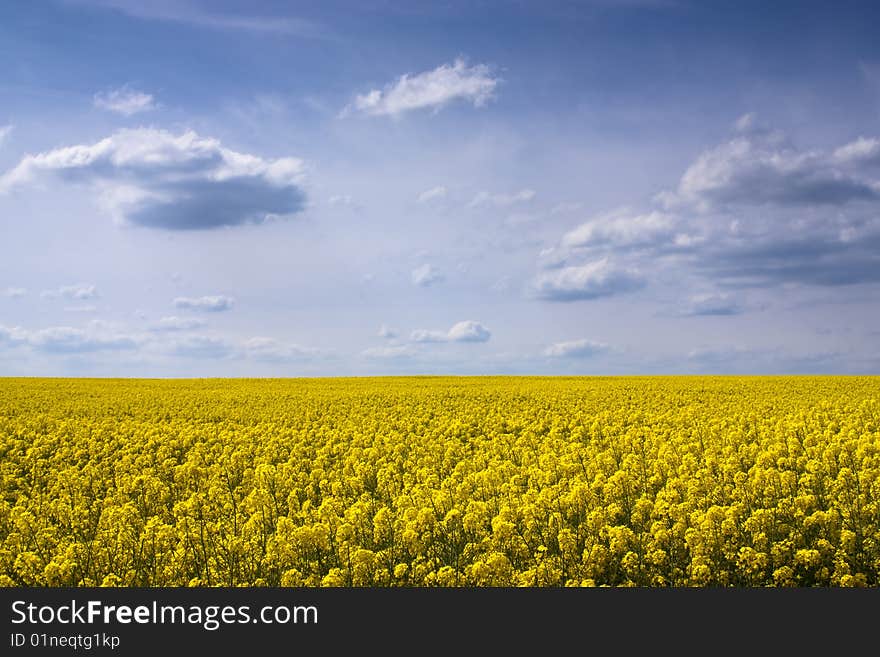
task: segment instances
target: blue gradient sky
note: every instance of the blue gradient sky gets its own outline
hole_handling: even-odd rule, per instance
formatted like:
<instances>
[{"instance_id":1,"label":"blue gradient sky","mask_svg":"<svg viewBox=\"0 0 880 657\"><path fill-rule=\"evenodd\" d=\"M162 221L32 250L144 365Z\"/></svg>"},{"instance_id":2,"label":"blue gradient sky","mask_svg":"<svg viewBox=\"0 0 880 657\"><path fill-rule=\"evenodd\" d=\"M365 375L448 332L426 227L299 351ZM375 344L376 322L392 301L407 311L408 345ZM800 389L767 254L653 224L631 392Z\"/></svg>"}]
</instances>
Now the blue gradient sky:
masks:
<instances>
[{"instance_id":1,"label":"blue gradient sky","mask_svg":"<svg viewBox=\"0 0 880 657\"><path fill-rule=\"evenodd\" d=\"M625 1L539 2L132 2L128 0L55 0L0 4L0 235L0 374L103 376L274 376L421 373L853 373L880 372L880 124L880 7L875 3Z\"/></svg>"}]
</instances>

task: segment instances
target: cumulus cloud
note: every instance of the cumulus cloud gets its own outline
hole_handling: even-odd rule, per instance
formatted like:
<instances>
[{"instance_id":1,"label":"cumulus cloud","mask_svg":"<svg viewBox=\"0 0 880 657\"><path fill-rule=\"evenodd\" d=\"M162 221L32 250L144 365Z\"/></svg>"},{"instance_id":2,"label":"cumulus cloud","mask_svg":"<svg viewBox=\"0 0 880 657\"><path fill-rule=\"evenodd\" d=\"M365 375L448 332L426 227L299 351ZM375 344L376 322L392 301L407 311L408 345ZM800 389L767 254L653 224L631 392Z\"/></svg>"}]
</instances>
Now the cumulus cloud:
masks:
<instances>
[{"instance_id":1,"label":"cumulus cloud","mask_svg":"<svg viewBox=\"0 0 880 657\"><path fill-rule=\"evenodd\" d=\"M491 338L491 333L488 328L477 322L470 320L466 320L457 323L451 327L448 331L426 330L423 329L412 331L410 338L413 342L422 343L461 342L486 342Z\"/></svg>"},{"instance_id":2,"label":"cumulus cloud","mask_svg":"<svg viewBox=\"0 0 880 657\"><path fill-rule=\"evenodd\" d=\"M475 107L483 107L493 98L500 79L493 76L487 65L468 66L464 59L458 58L452 65L444 64L432 70L413 75L406 73L382 89L374 89L364 94L357 95L352 104L342 111L344 116L354 111L370 116L397 116L410 111L430 108L436 112L452 102L458 100L469 102Z\"/></svg>"},{"instance_id":3,"label":"cumulus cloud","mask_svg":"<svg viewBox=\"0 0 880 657\"><path fill-rule=\"evenodd\" d=\"M703 152L682 176L677 189L660 197L667 207L692 206L704 211L738 205L747 206L772 205L790 206L841 205L857 201L872 201L880 199L880 188L877 183L841 165L857 162L861 158L870 161L874 154L872 141L864 139L846 146L830 156L822 152L797 150L778 132L745 130L727 142Z\"/></svg>"},{"instance_id":4,"label":"cumulus cloud","mask_svg":"<svg viewBox=\"0 0 880 657\"><path fill-rule=\"evenodd\" d=\"M91 284L80 283L72 285L62 286L56 289L45 290L40 293L40 297L49 299L62 298L72 300L84 300L93 299L98 297L98 293L95 285Z\"/></svg>"},{"instance_id":5,"label":"cumulus cloud","mask_svg":"<svg viewBox=\"0 0 880 657\"><path fill-rule=\"evenodd\" d=\"M177 134L153 128L123 129L96 143L65 147L25 157L12 169L0 176L0 194L21 186L49 179L85 186L94 192L97 202L119 222L160 229L191 230L260 223L271 219L291 216L305 209L305 193L300 185L304 167L301 160L289 157L270 160L224 148L217 139L199 137L193 130Z\"/></svg>"},{"instance_id":6,"label":"cumulus cloud","mask_svg":"<svg viewBox=\"0 0 880 657\"><path fill-rule=\"evenodd\" d=\"M676 218L670 214L656 211L639 214L633 214L626 210L619 210L587 221L564 235L561 241L562 248L588 248L600 246L634 247L655 245L662 240L668 240L674 235L677 228Z\"/></svg>"},{"instance_id":7,"label":"cumulus cloud","mask_svg":"<svg viewBox=\"0 0 880 657\"><path fill-rule=\"evenodd\" d=\"M657 195L652 206L637 212L623 209L595 217L566 233L541 251L537 261L541 272L532 283L537 298L566 301L595 298L641 287L645 282L638 269L669 276L702 278L721 288L769 287L784 284L835 286L880 281L880 139L862 136L835 149L823 150L798 149L783 133L761 125L753 114L737 120L733 137L700 153L684 171L676 188ZM681 315L718 315L743 313L743 308L731 297L714 295L691 298L677 313ZM612 261L627 264L624 268L610 266Z\"/></svg>"},{"instance_id":8,"label":"cumulus cloud","mask_svg":"<svg viewBox=\"0 0 880 657\"><path fill-rule=\"evenodd\" d=\"M150 329L158 332L164 332L187 331L205 327L205 321L197 318L183 318L175 316L169 316L159 319Z\"/></svg>"},{"instance_id":9,"label":"cumulus cloud","mask_svg":"<svg viewBox=\"0 0 880 657\"><path fill-rule=\"evenodd\" d=\"M1 291L0 292L0 296L8 298L12 298L16 299L26 296L27 292L26 288L14 287L8 287Z\"/></svg>"},{"instance_id":10,"label":"cumulus cloud","mask_svg":"<svg viewBox=\"0 0 880 657\"><path fill-rule=\"evenodd\" d=\"M481 191L468 203L468 207L473 208L488 205L496 207L506 207L517 204L531 202L536 196L536 191L526 188L509 194L493 194L486 191Z\"/></svg>"},{"instance_id":11,"label":"cumulus cloud","mask_svg":"<svg viewBox=\"0 0 880 657\"><path fill-rule=\"evenodd\" d=\"M212 295L214 296L190 297L178 297L173 300L173 305L179 309L190 310L205 312L220 312L230 310L234 304L234 298L222 295Z\"/></svg>"},{"instance_id":12,"label":"cumulus cloud","mask_svg":"<svg viewBox=\"0 0 880 657\"><path fill-rule=\"evenodd\" d=\"M153 95L125 86L117 89L96 93L93 98L94 107L120 114L127 117L139 113L156 109Z\"/></svg>"},{"instance_id":13,"label":"cumulus cloud","mask_svg":"<svg viewBox=\"0 0 880 657\"><path fill-rule=\"evenodd\" d=\"M412 283L417 286L423 287L427 287L433 284L444 280L443 274L436 268L429 264L425 264L412 271L411 275Z\"/></svg>"},{"instance_id":14,"label":"cumulus cloud","mask_svg":"<svg viewBox=\"0 0 880 657\"><path fill-rule=\"evenodd\" d=\"M637 290L645 285L645 279L637 270L615 267L607 257L578 266L567 266L542 272L533 280L532 287L534 293L538 298L550 301L568 302L580 300L591 300Z\"/></svg>"},{"instance_id":15,"label":"cumulus cloud","mask_svg":"<svg viewBox=\"0 0 880 657\"><path fill-rule=\"evenodd\" d=\"M576 340L561 342L550 345L544 351L545 356L556 358L587 358L609 351L608 345L600 342L596 342L585 339Z\"/></svg>"},{"instance_id":16,"label":"cumulus cloud","mask_svg":"<svg viewBox=\"0 0 880 657\"><path fill-rule=\"evenodd\" d=\"M447 196L448 191L445 186L438 186L424 191L418 195L417 200L418 203L426 203L444 198Z\"/></svg>"},{"instance_id":17,"label":"cumulus cloud","mask_svg":"<svg viewBox=\"0 0 880 657\"><path fill-rule=\"evenodd\" d=\"M255 337L246 341L242 346L247 357L264 362L289 362L302 360L314 357L318 352L314 349L303 347L299 345L284 343L272 338L262 337Z\"/></svg>"}]
</instances>

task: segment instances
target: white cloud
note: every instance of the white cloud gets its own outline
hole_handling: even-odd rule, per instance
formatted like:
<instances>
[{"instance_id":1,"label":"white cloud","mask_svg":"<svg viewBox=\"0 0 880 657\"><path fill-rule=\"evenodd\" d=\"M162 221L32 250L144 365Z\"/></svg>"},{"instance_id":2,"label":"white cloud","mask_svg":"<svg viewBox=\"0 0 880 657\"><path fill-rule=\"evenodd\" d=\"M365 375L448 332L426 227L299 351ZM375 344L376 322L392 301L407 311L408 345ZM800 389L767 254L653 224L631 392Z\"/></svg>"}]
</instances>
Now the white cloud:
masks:
<instances>
[{"instance_id":1,"label":"white cloud","mask_svg":"<svg viewBox=\"0 0 880 657\"><path fill-rule=\"evenodd\" d=\"M173 306L181 309L208 312L218 312L230 310L234 304L234 298L222 295L212 295L214 296L190 297L178 297L173 300Z\"/></svg>"},{"instance_id":2,"label":"white cloud","mask_svg":"<svg viewBox=\"0 0 880 657\"><path fill-rule=\"evenodd\" d=\"M408 346L392 346L388 347L379 347L369 348L361 352L361 355L370 359L407 359L416 355L415 350Z\"/></svg>"},{"instance_id":3,"label":"white cloud","mask_svg":"<svg viewBox=\"0 0 880 657\"><path fill-rule=\"evenodd\" d=\"M692 206L702 211L739 205L813 206L846 204L851 202L880 199L878 182L840 165L866 163L877 157L873 140L862 139L842 147L830 156L819 151L802 151L795 148L779 133L751 128L750 121L739 135L729 141L702 153L683 175L676 191L663 193L658 198L668 207Z\"/></svg>"},{"instance_id":4,"label":"white cloud","mask_svg":"<svg viewBox=\"0 0 880 657\"><path fill-rule=\"evenodd\" d=\"M272 338L262 337L255 337L244 342L243 346L246 356L255 360L266 362L289 362L313 358L318 352L314 349L304 347L294 344L286 344Z\"/></svg>"},{"instance_id":5,"label":"white cloud","mask_svg":"<svg viewBox=\"0 0 880 657\"><path fill-rule=\"evenodd\" d=\"M127 117L139 113L153 110L157 108L152 95L124 86L120 88L95 94L93 101L95 107L117 113Z\"/></svg>"},{"instance_id":6,"label":"white cloud","mask_svg":"<svg viewBox=\"0 0 880 657\"><path fill-rule=\"evenodd\" d=\"M398 336L398 331L382 323L376 335L381 338L388 339L392 339Z\"/></svg>"},{"instance_id":7,"label":"white cloud","mask_svg":"<svg viewBox=\"0 0 880 657\"><path fill-rule=\"evenodd\" d=\"M637 215L633 215L626 210L620 210L595 218L582 224L564 235L560 245L565 248L589 248L603 245L624 246L635 246L654 245L663 240L667 241L673 237L677 223L676 219L672 215L655 211Z\"/></svg>"},{"instance_id":8,"label":"white cloud","mask_svg":"<svg viewBox=\"0 0 880 657\"><path fill-rule=\"evenodd\" d=\"M470 320L465 320L455 324L447 332L441 331L420 329L412 332L410 338L413 342L422 343L461 342L486 342L491 338L491 333L488 328L477 322Z\"/></svg>"},{"instance_id":9,"label":"white cloud","mask_svg":"<svg viewBox=\"0 0 880 657\"><path fill-rule=\"evenodd\" d=\"M151 327L151 330L161 332L186 331L197 329L205 326L205 321L198 318L182 318L175 316L167 316L158 320L155 325Z\"/></svg>"},{"instance_id":10,"label":"white cloud","mask_svg":"<svg viewBox=\"0 0 880 657\"><path fill-rule=\"evenodd\" d=\"M549 357L558 358L583 358L590 357L609 351L608 345L604 343L591 341L586 339L578 339L580 340L567 341L556 343L549 346L544 350L544 355Z\"/></svg>"},{"instance_id":11,"label":"white cloud","mask_svg":"<svg viewBox=\"0 0 880 657\"><path fill-rule=\"evenodd\" d=\"M418 195L417 200L418 203L427 203L431 201L437 200L447 197L448 191L446 187L441 185L424 191Z\"/></svg>"},{"instance_id":12,"label":"white cloud","mask_svg":"<svg viewBox=\"0 0 880 657\"><path fill-rule=\"evenodd\" d=\"M211 7L209 2L202 6L197 3L176 0L169 2L144 2L140 0L71 0L71 1L120 12L131 17L146 20L176 23L201 28L228 31L240 31L314 38L325 36L325 30L318 24L306 19L282 15L260 15L253 11L234 13L219 11Z\"/></svg>"},{"instance_id":13,"label":"white cloud","mask_svg":"<svg viewBox=\"0 0 880 657\"><path fill-rule=\"evenodd\" d=\"M21 298L27 295L27 291L25 288L15 287L8 287L1 291L0 292L0 296L10 298Z\"/></svg>"},{"instance_id":14,"label":"white cloud","mask_svg":"<svg viewBox=\"0 0 880 657\"><path fill-rule=\"evenodd\" d=\"M10 135L14 128L14 126L10 124L0 126L0 145L1 147L6 138Z\"/></svg>"},{"instance_id":15,"label":"white cloud","mask_svg":"<svg viewBox=\"0 0 880 657\"><path fill-rule=\"evenodd\" d=\"M129 350L137 348L139 342L137 338L133 336L104 330L98 323L86 330L65 326L47 328L30 333L27 338L27 343L36 350L51 353L69 354L102 351Z\"/></svg>"},{"instance_id":16,"label":"white cloud","mask_svg":"<svg viewBox=\"0 0 880 657\"><path fill-rule=\"evenodd\" d=\"M433 284L444 280L443 274L436 268L429 264L425 264L412 270L411 278L414 285L422 287L427 287Z\"/></svg>"},{"instance_id":17,"label":"white cloud","mask_svg":"<svg viewBox=\"0 0 880 657\"><path fill-rule=\"evenodd\" d=\"M487 205L491 205L497 207L506 207L517 204L531 202L536 196L536 191L526 188L510 194L492 194L486 191L479 192L471 201L467 206L473 208Z\"/></svg>"},{"instance_id":18,"label":"white cloud","mask_svg":"<svg viewBox=\"0 0 880 657\"><path fill-rule=\"evenodd\" d=\"M645 285L644 277L635 270L619 268L612 265L607 257L579 266L568 266L540 273L533 281L533 291L537 297L545 300L566 302L580 300L589 300L618 294L638 289Z\"/></svg>"},{"instance_id":19,"label":"white cloud","mask_svg":"<svg viewBox=\"0 0 880 657\"><path fill-rule=\"evenodd\" d=\"M201 137L192 131L175 134L158 128L123 129L96 143L65 147L25 157L12 169L0 176L0 193L49 178L72 184L82 184L92 191L98 204L119 222L155 228L174 230L210 229L225 226L259 223L301 212L305 205L305 195L300 185L304 168L301 160L289 157L270 160L224 148L217 139Z\"/></svg>"},{"instance_id":20,"label":"white cloud","mask_svg":"<svg viewBox=\"0 0 880 657\"><path fill-rule=\"evenodd\" d=\"M880 165L880 139L876 138L870 138L860 137L854 141L844 145L835 150L832 156L835 162L845 165Z\"/></svg>"},{"instance_id":21,"label":"white cloud","mask_svg":"<svg viewBox=\"0 0 880 657\"><path fill-rule=\"evenodd\" d=\"M479 323L471 320L466 320L455 324L448 332L448 340L455 342L485 342L489 340L491 336L490 332L486 327Z\"/></svg>"},{"instance_id":22,"label":"white cloud","mask_svg":"<svg viewBox=\"0 0 880 657\"><path fill-rule=\"evenodd\" d=\"M444 64L435 69L414 75L405 74L382 89L374 89L365 94L357 95L352 103L343 111L343 115L356 111L371 116L389 116L396 117L408 111L430 108L437 112L452 101L461 100L472 103L474 107L483 107L492 99L500 79L492 76L489 67L485 65L468 66L460 57L452 65Z\"/></svg>"},{"instance_id":23,"label":"white cloud","mask_svg":"<svg viewBox=\"0 0 880 657\"><path fill-rule=\"evenodd\" d=\"M49 299L58 298L63 298L73 300L84 300L93 299L98 297L96 286L92 284L79 283L78 284L63 286L53 290L45 290L40 293L40 297Z\"/></svg>"}]
</instances>

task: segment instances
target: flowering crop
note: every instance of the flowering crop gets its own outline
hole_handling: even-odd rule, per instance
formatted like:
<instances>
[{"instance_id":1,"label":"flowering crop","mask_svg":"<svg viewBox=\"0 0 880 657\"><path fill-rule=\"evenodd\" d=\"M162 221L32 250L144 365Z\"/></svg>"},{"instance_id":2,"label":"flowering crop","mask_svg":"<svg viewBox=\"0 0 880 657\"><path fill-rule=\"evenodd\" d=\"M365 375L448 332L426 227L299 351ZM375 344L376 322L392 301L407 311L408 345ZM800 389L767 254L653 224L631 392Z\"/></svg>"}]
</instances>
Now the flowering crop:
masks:
<instances>
[{"instance_id":1,"label":"flowering crop","mask_svg":"<svg viewBox=\"0 0 880 657\"><path fill-rule=\"evenodd\" d=\"M807 377L453 378L415 377L372 379L258 380L118 380L0 379L0 584L11 586L203 586L226 585L337 586L502 586L625 585L650 586L878 586L880 580L880 380L876 377Z\"/></svg>"}]
</instances>

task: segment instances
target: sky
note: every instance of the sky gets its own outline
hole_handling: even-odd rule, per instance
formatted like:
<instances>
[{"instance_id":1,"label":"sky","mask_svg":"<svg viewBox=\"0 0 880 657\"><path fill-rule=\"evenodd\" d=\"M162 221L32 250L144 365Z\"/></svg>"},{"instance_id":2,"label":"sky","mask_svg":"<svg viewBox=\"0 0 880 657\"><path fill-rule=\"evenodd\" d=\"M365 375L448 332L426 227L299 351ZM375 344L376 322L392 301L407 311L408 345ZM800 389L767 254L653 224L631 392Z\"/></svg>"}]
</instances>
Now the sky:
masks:
<instances>
[{"instance_id":1,"label":"sky","mask_svg":"<svg viewBox=\"0 0 880 657\"><path fill-rule=\"evenodd\" d=\"M11 0L0 9L0 375L161 377L440 374L779 374L880 372L880 21L880 5L873 2L699 2L690 0L254 2L191 0Z\"/></svg>"}]
</instances>

